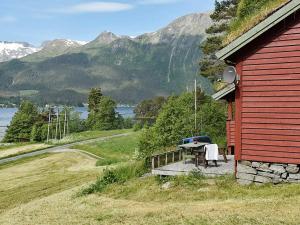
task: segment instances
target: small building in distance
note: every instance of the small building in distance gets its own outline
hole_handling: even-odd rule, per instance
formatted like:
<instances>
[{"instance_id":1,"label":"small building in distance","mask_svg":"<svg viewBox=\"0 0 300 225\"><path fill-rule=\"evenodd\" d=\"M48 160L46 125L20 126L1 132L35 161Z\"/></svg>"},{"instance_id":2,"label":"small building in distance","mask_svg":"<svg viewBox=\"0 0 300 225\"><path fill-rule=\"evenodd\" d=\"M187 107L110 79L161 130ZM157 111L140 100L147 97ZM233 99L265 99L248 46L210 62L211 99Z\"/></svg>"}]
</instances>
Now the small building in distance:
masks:
<instances>
[{"instance_id":1,"label":"small building in distance","mask_svg":"<svg viewBox=\"0 0 300 225\"><path fill-rule=\"evenodd\" d=\"M243 184L264 183L300 182L300 81L300 0L291 0L276 10L264 20L225 47L217 53L217 57L223 60L229 65L235 66L240 79L238 83L231 84L214 95L215 100L225 99L229 102L227 128L228 146L230 150L234 148L238 181Z\"/></svg>"}]
</instances>

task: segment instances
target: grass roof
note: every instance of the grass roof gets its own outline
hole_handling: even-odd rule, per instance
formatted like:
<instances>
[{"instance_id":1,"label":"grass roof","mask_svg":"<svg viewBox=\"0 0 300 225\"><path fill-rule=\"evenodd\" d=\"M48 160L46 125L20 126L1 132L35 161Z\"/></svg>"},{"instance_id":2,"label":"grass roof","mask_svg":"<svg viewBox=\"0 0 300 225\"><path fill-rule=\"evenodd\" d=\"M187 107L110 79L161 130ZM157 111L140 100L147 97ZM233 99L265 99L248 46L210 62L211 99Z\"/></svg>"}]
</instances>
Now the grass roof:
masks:
<instances>
[{"instance_id":1,"label":"grass roof","mask_svg":"<svg viewBox=\"0 0 300 225\"><path fill-rule=\"evenodd\" d=\"M238 7L237 18L230 24L230 28L228 33L223 41L224 47L254 27L269 16L292 0L241 0Z\"/></svg>"}]
</instances>

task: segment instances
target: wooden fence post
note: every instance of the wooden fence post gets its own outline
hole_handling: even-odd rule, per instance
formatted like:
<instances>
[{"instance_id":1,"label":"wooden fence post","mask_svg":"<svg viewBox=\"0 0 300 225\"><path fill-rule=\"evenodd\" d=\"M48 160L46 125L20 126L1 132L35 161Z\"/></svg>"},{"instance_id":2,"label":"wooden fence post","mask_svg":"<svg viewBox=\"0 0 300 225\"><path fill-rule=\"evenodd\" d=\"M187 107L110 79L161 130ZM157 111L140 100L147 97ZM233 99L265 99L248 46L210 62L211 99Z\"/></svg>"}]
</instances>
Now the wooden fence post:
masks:
<instances>
[{"instance_id":1,"label":"wooden fence post","mask_svg":"<svg viewBox=\"0 0 300 225\"><path fill-rule=\"evenodd\" d=\"M168 163L168 153L166 153L165 158L165 165L169 164Z\"/></svg>"},{"instance_id":2,"label":"wooden fence post","mask_svg":"<svg viewBox=\"0 0 300 225\"><path fill-rule=\"evenodd\" d=\"M152 160L152 170L155 169L155 157L153 155Z\"/></svg>"}]
</instances>

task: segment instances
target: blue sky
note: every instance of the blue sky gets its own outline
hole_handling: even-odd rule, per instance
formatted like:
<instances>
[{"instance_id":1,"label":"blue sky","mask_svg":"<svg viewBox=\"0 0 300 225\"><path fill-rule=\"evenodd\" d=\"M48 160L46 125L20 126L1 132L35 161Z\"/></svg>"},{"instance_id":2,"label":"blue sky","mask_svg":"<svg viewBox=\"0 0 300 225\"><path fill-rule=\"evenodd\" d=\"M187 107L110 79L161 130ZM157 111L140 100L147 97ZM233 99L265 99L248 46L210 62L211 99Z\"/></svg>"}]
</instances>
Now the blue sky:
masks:
<instances>
[{"instance_id":1,"label":"blue sky","mask_svg":"<svg viewBox=\"0 0 300 225\"><path fill-rule=\"evenodd\" d=\"M214 5L214 0L119 0L107 1L67 0L0 0L0 24L1 30L0 37L0 41L25 41L37 45L46 40L51 40L57 38L66 38L75 40L88 41L92 40L103 31L111 31L117 34L135 36L147 32L151 32L163 27L176 18L189 13L198 12L206 12L212 10Z\"/></svg>"}]
</instances>

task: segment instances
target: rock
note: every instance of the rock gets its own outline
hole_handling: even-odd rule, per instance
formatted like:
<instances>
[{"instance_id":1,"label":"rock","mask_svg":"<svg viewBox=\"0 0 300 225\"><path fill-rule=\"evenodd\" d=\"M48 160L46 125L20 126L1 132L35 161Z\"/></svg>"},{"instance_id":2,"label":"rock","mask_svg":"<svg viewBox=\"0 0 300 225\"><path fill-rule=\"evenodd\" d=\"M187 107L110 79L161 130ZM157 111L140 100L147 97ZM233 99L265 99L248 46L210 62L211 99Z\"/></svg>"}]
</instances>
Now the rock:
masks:
<instances>
[{"instance_id":1,"label":"rock","mask_svg":"<svg viewBox=\"0 0 300 225\"><path fill-rule=\"evenodd\" d=\"M288 181L290 183L300 183L300 180L295 180L288 178L287 182Z\"/></svg>"},{"instance_id":2,"label":"rock","mask_svg":"<svg viewBox=\"0 0 300 225\"><path fill-rule=\"evenodd\" d=\"M270 165L270 163L262 163L260 166L260 168L264 169L268 169Z\"/></svg>"},{"instance_id":3,"label":"rock","mask_svg":"<svg viewBox=\"0 0 300 225\"><path fill-rule=\"evenodd\" d=\"M278 163L274 163L271 165L277 166L281 166L286 167L287 165L288 164Z\"/></svg>"},{"instance_id":4,"label":"rock","mask_svg":"<svg viewBox=\"0 0 300 225\"><path fill-rule=\"evenodd\" d=\"M259 171L271 173L274 172L270 169L268 168L264 168L260 167L256 169Z\"/></svg>"},{"instance_id":5,"label":"rock","mask_svg":"<svg viewBox=\"0 0 300 225\"><path fill-rule=\"evenodd\" d=\"M281 178L286 179L288 175L288 173L286 172L282 174L281 177Z\"/></svg>"},{"instance_id":6,"label":"rock","mask_svg":"<svg viewBox=\"0 0 300 225\"><path fill-rule=\"evenodd\" d=\"M295 164L288 164L288 166L293 166L297 167L299 165Z\"/></svg>"},{"instance_id":7,"label":"rock","mask_svg":"<svg viewBox=\"0 0 300 225\"><path fill-rule=\"evenodd\" d=\"M257 168L261 166L261 163L257 162L252 162L252 166L251 164L252 167Z\"/></svg>"},{"instance_id":8,"label":"rock","mask_svg":"<svg viewBox=\"0 0 300 225\"><path fill-rule=\"evenodd\" d=\"M253 164L249 161L241 161L240 164L247 166L251 166Z\"/></svg>"},{"instance_id":9,"label":"rock","mask_svg":"<svg viewBox=\"0 0 300 225\"><path fill-rule=\"evenodd\" d=\"M299 172L300 169L299 168L297 165L289 165L286 167L286 171L289 173L295 174Z\"/></svg>"},{"instance_id":10,"label":"rock","mask_svg":"<svg viewBox=\"0 0 300 225\"><path fill-rule=\"evenodd\" d=\"M254 176L256 175L251 174L238 172L237 174L237 178L239 179L253 181L254 180Z\"/></svg>"},{"instance_id":11,"label":"rock","mask_svg":"<svg viewBox=\"0 0 300 225\"><path fill-rule=\"evenodd\" d=\"M254 182L263 183L271 183L272 181L272 179L267 177L261 176L256 175L254 179Z\"/></svg>"},{"instance_id":12,"label":"rock","mask_svg":"<svg viewBox=\"0 0 300 225\"><path fill-rule=\"evenodd\" d=\"M240 179L238 179L237 182L241 185L249 185L253 183L253 181L246 180Z\"/></svg>"},{"instance_id":13,"label":"rock","mask_svg":"<svg viewBox=\"0 0 300 225\"><path fill-rule=\"evenodd\" d=\"M258 171L258 175L270 178L280 178L280 176L276 174L267 172L264 172Z\"/></svg>"},{"instance_id":14,"label":"rock","mask_svg":"<svg viewBox=\"0 0 300 225\"><path fill-rule=\"evenodd\" d=\"M171 182L167 182L162 185L162 189L166 190L170 189L172 185Z\"/></svg>"},{"instance_id":15,"label":"rock","mask_svg":"<svg viewBox=\"0 0 300 225\"><path fill-rule=\"evenodd\" d=\"M288 180L289 179L296 180L300 180L300 174L289 174Z\"/></svg>"},{"instance_id":16,"label":"rock","mask_svg":"<svg viewBox=\"0 0 300 225\"><path fill-rule=\"evenodd\" d=\"M270 166L270 170L271 170L276 174L281 175L281 174L286 172L285 167L284 169L283 165L274 164Z\"/></svg>"},{"instance_id":17,"label":"rock","mask_svg":"<svg viewBox=\"0 0 300 225\"><path fill-rule=\"evenodd\" d=\"M283 179L279 177L274 177L272 180L272 181L274 184L278 184L283 182Z\"/></svg>"},{"instance_id":18,"label":"rock","mask_svg":"<svg viewBox=\"0 0 300 225\"><path fill-rule=\"evenodd\" d=\"M260 164L260 165L257 169L257 170L265 172L273 172L270 168L269 170L270 163L264 163Z\"/></svg>"},{"instance_id":19,"label":"rock","mask_svg":"<svg viewBox=\"0 0 300 225\"><path fill-rule=\"evenodd\" d=\"M245 166L245 165L238 164L237 171L241 173L256 174L257 174L257 170L249 166Z\"/></svg>"}]
</instances>

